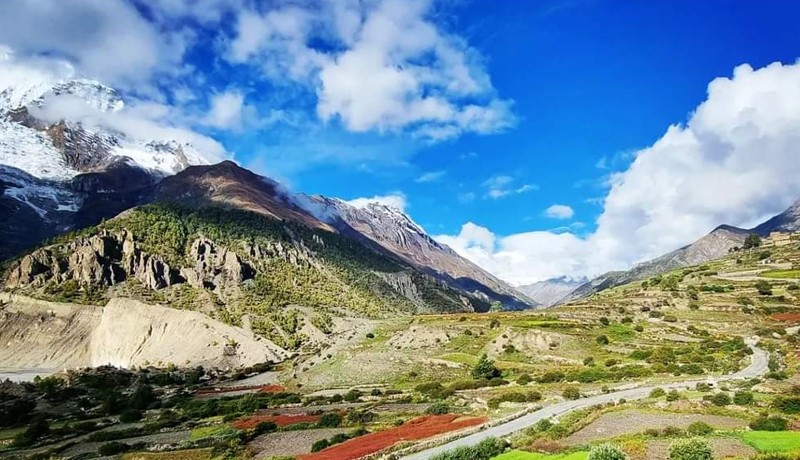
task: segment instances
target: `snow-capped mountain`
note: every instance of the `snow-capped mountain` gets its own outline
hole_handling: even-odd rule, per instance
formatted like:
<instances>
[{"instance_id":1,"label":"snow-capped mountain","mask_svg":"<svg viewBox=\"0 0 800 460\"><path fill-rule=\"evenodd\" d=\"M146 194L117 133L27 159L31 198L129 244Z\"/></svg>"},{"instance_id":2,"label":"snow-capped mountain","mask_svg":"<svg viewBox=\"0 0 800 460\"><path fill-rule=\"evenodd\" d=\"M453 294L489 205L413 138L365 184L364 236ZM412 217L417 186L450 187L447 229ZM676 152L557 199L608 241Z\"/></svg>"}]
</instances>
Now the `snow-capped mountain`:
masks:
<instances>
[{"instance_id":1,"label":"snow-capped mountain","mask_svg":"<svg viewBox=\"0 0 800 460\"><path fill-rule=\"evenodd\" d=\"M12 78L0 78L0 163L20 169L39 179L68 180L80 173L94 170L113 161L115 157L128 157L154 174L162 176L176 173L191 165L212 164L222 159L217 144L211 153L203 151L185 138L183 131L169 127L158 129L148 129L147 123L134 119L126 111L126 103L117 91L97 81L86 79L59 79L45 73L27 72Z\"/></svg>"},{"instance_id":2,"label":"snow-capped mountain","mask_svg":"<svg viewBox=\"0 0 800 460\"><path fill-rule=\"evenodd\" d=\"M97 81L74 77L70 72L62 73L24 66L14 62L13 56L0 50L0 129L0 235L4 240L0 247L0 260L60 233L96 223L147 200L153 185L164 177L180 172L190 165L207 165L217 162L225 156L224 150L216 141L186 129L147 118L128 107L118 91Z\"/></svg>"},{"instance_id":3,"label":"snow-capped mountain","mask_svg":"<svg viewBox=\"0 0 800 460\"><path fill-rule=\"evenodd\" d=\"M555 305L562 299L574 290L585 283L586 279L573 280L565 277L560 277L546 280L527 285L517 287L517 289L543 306L547 307Z\"/></svg>"}]
</instances>

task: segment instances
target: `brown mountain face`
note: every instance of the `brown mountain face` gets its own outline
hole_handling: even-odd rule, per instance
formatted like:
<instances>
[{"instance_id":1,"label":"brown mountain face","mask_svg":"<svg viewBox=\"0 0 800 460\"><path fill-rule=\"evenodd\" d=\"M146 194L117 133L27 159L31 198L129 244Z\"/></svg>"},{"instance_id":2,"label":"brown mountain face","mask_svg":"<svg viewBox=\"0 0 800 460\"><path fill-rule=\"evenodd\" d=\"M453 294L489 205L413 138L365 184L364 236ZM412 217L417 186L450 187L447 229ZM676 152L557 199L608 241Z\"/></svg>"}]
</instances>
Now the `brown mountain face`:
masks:
<instances>
[{"instance_id":1,"label":"brown mountain face","mask_svg":"<svg viewBox=\"0 0 800 460\"><path fill-rule=\"evenodd\" d=\"M298 222L313 228L333 230L329 225L321 221L289 200L281 189L279 184L267 178L255 174L237 165L230 160L215 165L203 166L191 166L180 173L166 178L155 187L153 201L178 202L185 205L198 206L213 205L249 211L278 219Z\"/></svg>"}]
</instances>

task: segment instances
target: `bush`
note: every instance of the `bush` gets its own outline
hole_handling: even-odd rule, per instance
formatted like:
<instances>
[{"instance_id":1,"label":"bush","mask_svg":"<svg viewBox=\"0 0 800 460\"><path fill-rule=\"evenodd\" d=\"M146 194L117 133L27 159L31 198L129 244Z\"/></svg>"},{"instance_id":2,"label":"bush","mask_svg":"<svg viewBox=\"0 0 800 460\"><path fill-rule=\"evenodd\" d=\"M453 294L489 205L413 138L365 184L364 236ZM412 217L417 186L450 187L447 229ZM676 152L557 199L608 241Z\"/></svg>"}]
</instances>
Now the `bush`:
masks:
<instances>
[{"instance_id":1,"label":"bush","mask_svg":"<svg viewBox=\"0 0 800 460\"><path fill-rule=\"evenodd\" d=\"M549 419L541 419L543 420L538 421L534 426L537 432L544 432L549 430L553 425L552 421Z\"/></svg>"},{"instance_id":2,"label":"bush","mask_svg":"<svg viewBox=\"0 0 800 460\"><path fill-rule=\"evenodd\" d=\"M752 404L754 401L754 397L752 392L746 391L739 391L734 394L733 401L734 404L744 406Z\"/></svg>"},{"instance_id":3,"label":"bush","mask_svg":"<svg viewBox=\"0 0 800 460\"><path fill-rule=\"evenodd\" d=\"M532 377L528 374L522 374L517 378L516 383L523 386L528 384L532 382L533 381Z\"/></svg>"},{"instance_id":4,"label":"bush","mask_svg":"<svg viewBox=\"0 0 800 460\"><path fill-rule=\"evenodd\" d=\"M666 395L666 401L672 402L677 400L680 399L680 395L678 391L673 389Z\"/></svg>"},{"instance_id":5,"label":"bush","mask_svg":"<svg viewBox=\"0 0 800 460\"><path fill-rule=\"evenodd\" d=\"M593 366L595 363L594 358L590 356L588 357L587 357L583 360L583 364L586 366Z\"/></svg>"},{"instance_id":6,"label":"bush","mask_svg":"<svg viewBox=\"0 0 800 460\"><path fill-rule=\"evenodd\" d=\"M610 342L607 336L605 335L601 335L596 338L596 343L598 343L600 345L608 345Z\"/></svg>"},{"instance_id":7,"label":"bush","mask_svg":"<svg viewBox=\"0 0 800 460\"><path fill-rule=\"evenodd\" d=\"M354 389L349 391L344 395L344 400L348 402L354 402L358 401L361 396L362 395L360 391Z\"/></svg>"},{"instance_id":8,"label":"bush","mask_svg":"<svg viewBox=\"0 0 800 460\"><path fill-rule=\"evenodd\" d=\"M701 438L694 438L690 439L676 440L669 448L669 460L713 460L713 450L708 442Z\"/></svg>"},{"instance_id":9,"label":"bush","mask_svg":"<svg viewBox=\"0 0 800 460\"><path fill-rule=\"evenodd\" d=\"M580 398L581 394L579 390L576 386L567 386L563 391L562 395L565 399L572 400L576 400Z\"/></svg>"},{"instance_id":10,"label":"bush","mask_svg":"<svg viewBox=\"0 0 800 460\"><path fill-rule=\"evenodd\" d=\"M783 412L789 414L796 414L800 413L800 397L777 397L773 403L774 407Z\"/></svg>"},{"instance_id":11,"label":"bush","mask_svg":"<svg viewBox=\"0 0 800 460\"><path fill-rule=\"evenodd\" d=\"M114 441L101 445L98 449L98 453L102 456L111 456L119 454L127 451L131 449L131 446L122 442Z\"/></svg>"},{"instance_id":12,"label":"bush","mask_svg":"<svg viewBox=\"0 0 800 460\"><path fill-rule=\"evenodd\" d=\"M475 365L472 370L472 377L475 379L491 379L500 375L499 370L495 366L493 361L489 359L487 355L483 354Z\"/></svg>"},{"instance_id":13,"label":"bush","mask_svg":"<svg viewBox=\"0 0 800 460\"><path fill-rule=\"evenodd\" d=\"M446 414L450 412L450 406L445 403L439 402L431 405L426 409L425 414L437 415Z\"/></svg>"},{"instance_id":14,"label":"bush","mask_svg":"<svg viewBox=\"0 0 800 460\"><path fill-rule=\"evenodd\" d=\"M761 280L756 282L755 286L759 294L763 296L768 296L772 295L772 284L765 280Z\"/></svg>"},{"instance_id":15,"label":"bush","mask_svg":"<svg viewBox=\"0 0 800 460\"><path fill-rule=\"evenodd\" d=\"M444 453L432 457L431 460L488 460L502 453L506 447L505 441L494 438L488 438L473 446L460 447Z\"/></svg>"},{"instance_id":16,"label":"bush","mask_svg":"<svg viewBox=\"0 0 800 460\"><path fill-rule=\"evenodd\" d=\"M322 439L313 443L311 448L311 452L318 452L325 449L330 446L330 442L326 439Z\"/></svg>"},{"instance_id":17,"label":"bush","mask_svg":"<svg viewBox=\"0 0 800 460\"><path fill-rule=\"evenodd\" d=\"M324 413L321 417L317 425L324 428L335 428L340 426L342 421L341 415L337 413Z\"/></svg>"},{"instance_id":18,"label":"bush","mask_svg":"<svg viewBox=\"0 0 800 460\"><path fill-rule=\"evenodd\" d=\"M603 444L592 447L588 456L588 460L625 460L628 458L621 449L615 445L611 444Z\"/></svg>"},{"instance_id":19,"label":"bush","mask_svg":"<svg viewBox=\"0 0 800 460\"><path fill-rule=\"evenodd\" d=\"M687 429L688 433L693 435L700 436L704 436L710 434L714 431L714 428L704 422L698 421L690 424Z\"/></svg>"},{"instance_id":20,"label":"bush","mask_svg":"<svg viewBox=\"0 0 800 460\"><path fill-rule=\"evenodd\" d=\"M130 409L123 412L120 416L120 422L125 423L132 423L140 420L143 418L143 414L140 410Z\"/></svg>"},{"instance_id":21,"label":"bush","mask_svg":"<svg viewBox=\"0 0 800 460\"><path fill-rule=\"evenodd\" d=\"M488 400L487 405L491 408L497 408L503 402L532 402L541 400L542 396L540 392L534 391L525 393L523 392L512 392L506 393Z\"/></svg>"},{"instance_id":22,"label":"bush","mask_svg":"<svg viewBox=\"0 0 800 460\"><path fill-rule=\"evenodd\" d=\"M710 400L714 405L719 406L726 406L731 404L731 400L730 396L726 393L721 392L713 395Z\"/></svg>"},{"instance_id":23,"label":"bush","mask_svg":"<svg viewBox=\"0 0 800 460\"><path fill-rule=\"evenodd\" d=\"M666 391L662 388L656 388L651 391L649 396L652 398L658 398L662 397L666 395Z\"/></svg>"},{"instance_id":24,"label":"bush","mask_svg":"<svg viewBox=\"0 0 800 460\"><path fill-rule=\"evenodd\" d=\"M752 430L759 431L783 431L787 430L789 424L787 419L779 417L759 417L751 422L749 426Z\"/></svg>"},{"instance_id":25,"label":"bush","mask_svg":"<svg viewBox=\"0 0 800 460\"><path fill-rule=\"evenodd\" d=\"M637 332L642 332L644 331L644 327L642 325L638 324L633 329Z\"/></svg>"}]
</instances>

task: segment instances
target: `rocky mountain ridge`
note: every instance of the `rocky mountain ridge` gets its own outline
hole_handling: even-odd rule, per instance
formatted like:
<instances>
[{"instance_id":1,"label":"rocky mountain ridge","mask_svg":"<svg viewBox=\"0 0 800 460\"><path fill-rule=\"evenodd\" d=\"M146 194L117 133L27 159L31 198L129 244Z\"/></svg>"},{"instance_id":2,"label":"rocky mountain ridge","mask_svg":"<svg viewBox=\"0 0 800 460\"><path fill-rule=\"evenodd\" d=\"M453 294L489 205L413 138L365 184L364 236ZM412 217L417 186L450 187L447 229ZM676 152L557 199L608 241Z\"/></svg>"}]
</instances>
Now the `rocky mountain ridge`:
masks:
<instances>
[{"instance_id":1,"label":"rocky mountain ridge","mask_svg":"<svg viewBox=\"0 0 800 460\"><path fill-rule=\"evenodd\" d=\"M792 232L800 230L800 199L783 212L750 229L744 229L729 225L721 225L691 244L654 259L639 264L627 271L615 271L603 274L578 287L561 299L560 303L582 298L603 290L640 280L672 270L702 263L719 258L728 253L731 249L742 245L748 234L756 234L766 238L771 232Z\"/></svg>"},{"instance_id":2,"label":"rocky mountain ridge","mask_svg":"<svg viewBox=\"0 0 800 460\"><path fill-rule=\"evenodd\" d=\"M564 277L560 277L542 281L528 285L518 286L517 289L544 307L552 306L557 304L567 295L586 282L586 280L574 280Z\"/></svg>"}]
</instances>

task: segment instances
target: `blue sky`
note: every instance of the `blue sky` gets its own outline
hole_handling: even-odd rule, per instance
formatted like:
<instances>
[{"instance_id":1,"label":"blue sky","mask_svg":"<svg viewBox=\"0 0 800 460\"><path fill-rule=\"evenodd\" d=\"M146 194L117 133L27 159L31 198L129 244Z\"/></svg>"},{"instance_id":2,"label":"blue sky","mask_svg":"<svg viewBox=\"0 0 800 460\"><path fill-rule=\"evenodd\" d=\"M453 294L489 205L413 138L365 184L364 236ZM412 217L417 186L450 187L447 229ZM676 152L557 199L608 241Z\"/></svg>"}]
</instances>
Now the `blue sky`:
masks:
<instances>
[{"instance_id":1,"label":"blue sky","mask_svg":"<svg viewBox=\"0 0 800 460\"><path fill-rule=\"evenodd\" d=\"M147 2L75 0L81 18L59 18L56 10L13 1L6 5L17 25L48 23L57 42L21 32L0 33L0 39L22 55L68 59L85 73L117 86L135 101L168 107L174 121L219 140L239 163L287 183L294 190L346 198L393 196L419 224L464 255L515 284L556 276L584 277L627 266L692 241L722 222L744 226L780 210L800 195L796 180L781 186L756 181L748 164L760 156L770 163L762 176L785 171L777 163L796 160L792 123L798 111L796 63L800 53L800 5L792 1L665 1L547 0L532 2L473 0L270 1L166 0ZM752 134L775 149L758 153L755 142L730 133L744 126L785 126L781 132ZM787 106L778 120L770 118L773 96ZM691 114L703 104L709 108L693 122ZM741 183L733 197L726 198L727 186ZM645 174L662 176L649 189ZM720 77L719 91L709 92L709 83ZM733 70L744 63L754 70L735 74ZM705 186L699 167L711 173ZM675 141L682 136L693 138L691 143ZM96 40L77 37L75 29Z\"/></svg>"}]
</instances>

